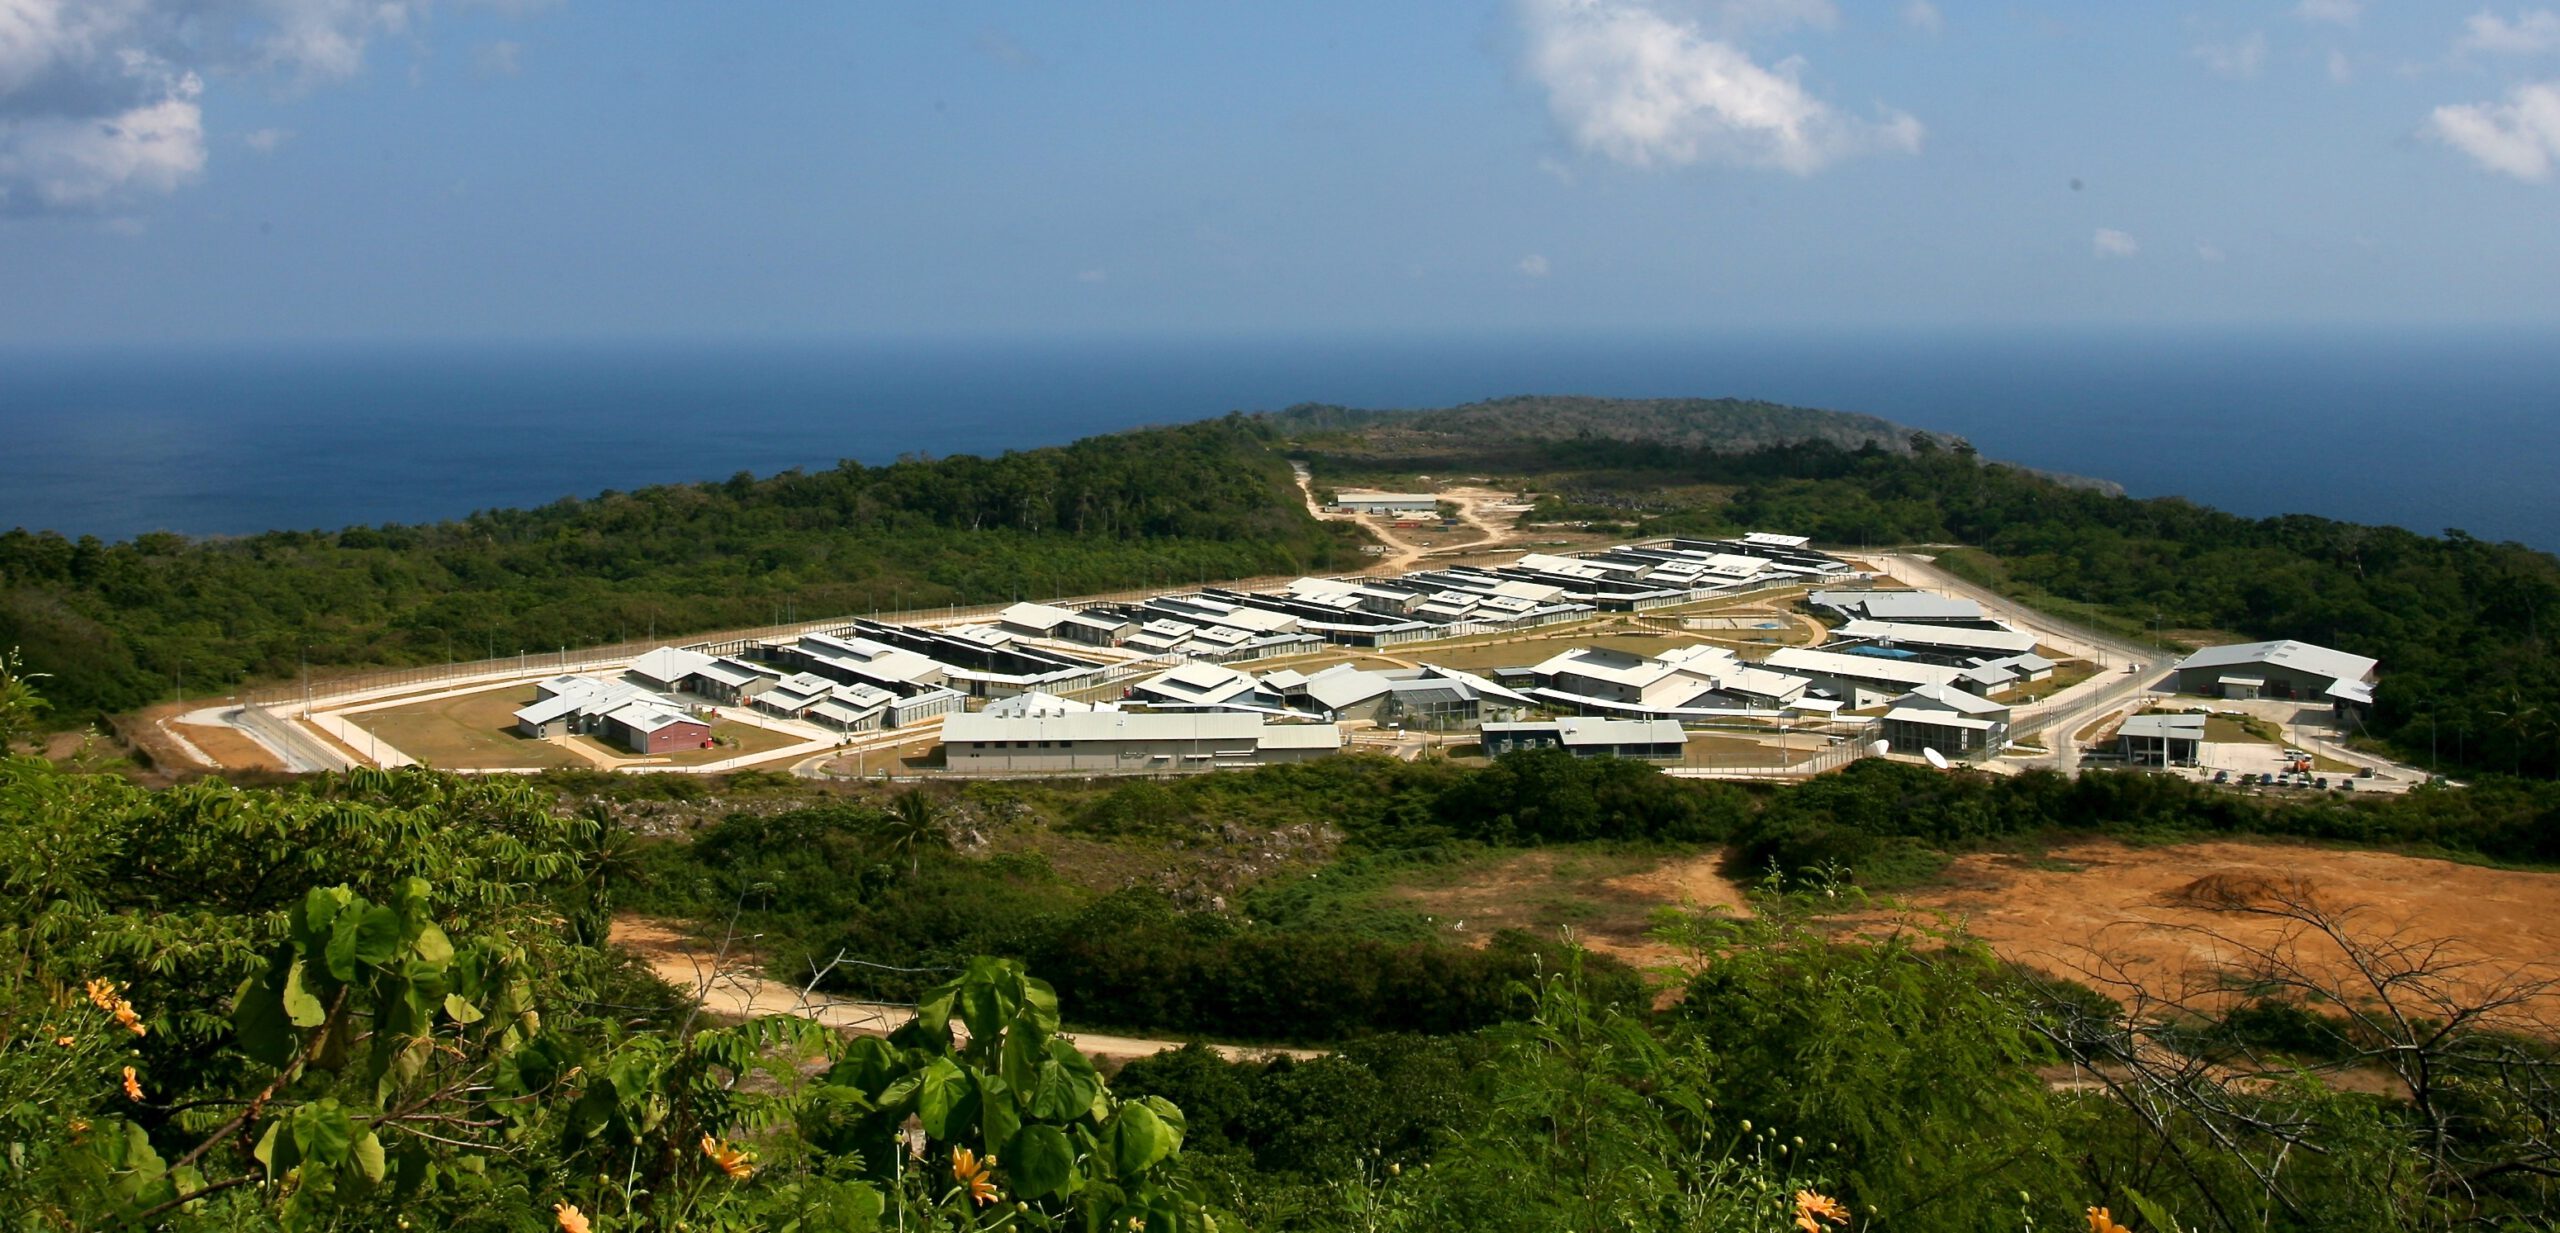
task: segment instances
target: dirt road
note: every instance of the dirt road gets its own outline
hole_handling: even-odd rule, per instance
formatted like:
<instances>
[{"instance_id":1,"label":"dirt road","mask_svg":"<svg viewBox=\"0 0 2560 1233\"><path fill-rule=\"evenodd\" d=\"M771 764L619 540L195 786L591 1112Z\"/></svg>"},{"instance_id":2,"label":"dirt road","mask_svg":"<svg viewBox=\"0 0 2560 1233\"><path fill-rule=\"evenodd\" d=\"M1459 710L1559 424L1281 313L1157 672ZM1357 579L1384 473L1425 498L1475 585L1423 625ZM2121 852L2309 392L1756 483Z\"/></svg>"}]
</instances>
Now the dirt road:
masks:
<instances>
[{"instance_id":1,"label":"dirt road","mask_svg":"<svg viewBox=\"0 0 2560 1233\"><path fill-rule=\"evenodd\" d=\"M884 1036L913 1019L912 1007L843 999L771 980L758 972L751 960L735 950L724 956L715 949L701 946L667 923L637 916L617 917L610 933L611 944L641 957L656 975L679 988L691 991L707 1012L726 1020L790 1013L848 1032ZM1083 1032L1060 1033L1090 1057L1123 1061L1146 1057L1182 1047L1186 1042ZM1216 1045L1217 1051L1232 1061L1280 1056L1309 1058L1321 1055L1317 1050Z\"/></svg>"}]
</instances>

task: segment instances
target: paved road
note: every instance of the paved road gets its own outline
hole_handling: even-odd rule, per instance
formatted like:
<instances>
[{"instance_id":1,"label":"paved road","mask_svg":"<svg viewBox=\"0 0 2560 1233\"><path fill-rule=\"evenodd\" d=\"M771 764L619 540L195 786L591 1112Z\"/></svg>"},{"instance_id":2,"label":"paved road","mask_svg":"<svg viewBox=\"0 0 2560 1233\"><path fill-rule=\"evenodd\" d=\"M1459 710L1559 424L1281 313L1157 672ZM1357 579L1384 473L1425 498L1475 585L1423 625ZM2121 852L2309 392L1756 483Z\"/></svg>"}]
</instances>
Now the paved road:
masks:
<instances>
[{"instance_id":1,"label":"paved road","mask_svg":"<svg viewBox=\"0 0 2560 1233\"><path fill-rule=\"evenodd\" d=\"M2076 732L2096 719L2130 707L2155 688L2166 667L2156 649L2059 620L1948 573L1927 556L1904 553L1870 553L1893 578L1931 590L1975 600L2009 620L2012 625L2036 633L2042 642L2106 665L2099 676L2045 700L2017 708L2012 726L2014 735L2043 734L2048 754L2026 763L2068 773L2080 766ZM2143 665L2139 673L2122 671L2129 662Z\"/></svg>"}]
</instances>

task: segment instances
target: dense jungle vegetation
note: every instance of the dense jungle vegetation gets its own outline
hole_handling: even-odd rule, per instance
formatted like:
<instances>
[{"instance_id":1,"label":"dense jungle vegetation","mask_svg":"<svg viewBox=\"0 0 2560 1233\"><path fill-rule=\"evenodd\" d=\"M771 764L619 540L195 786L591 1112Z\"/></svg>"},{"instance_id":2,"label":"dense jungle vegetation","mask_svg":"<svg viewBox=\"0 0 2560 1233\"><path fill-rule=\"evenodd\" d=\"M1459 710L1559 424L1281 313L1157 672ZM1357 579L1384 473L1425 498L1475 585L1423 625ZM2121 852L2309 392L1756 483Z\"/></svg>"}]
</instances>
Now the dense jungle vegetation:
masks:
<instances>
[{"instance_id":1,"label":"dense jungle vegetation","mask_svg":"<svg viewBox=\"0 0 2560 1233\"><path fill-rule=\"evenodd\" d=\"M1858 897L1829 867L1770 882L1749 919L1678 913L1659 932L1685 959L1649 982L1554 947L1501 980L1412 958L1405 999L1473 1011L1432 1023L1357 987L1368 956L1335 958L1335 984L1247 984L1288 949L1220 953L1236 937L1356 941L1319 877L1224 911L1049 891L1023 862L951 850L952 828L913 795L727 818L690 843L637 839L607 793L416 772L352 772L259 791L210 781L152 792L116 776L0 752L0 1211L7 1228L605 1230L1440 1230L2529 1229L2555 1209L2551 1045L2466 1015L2403 1033L2357 1005L2264 997L2227 1014L2180 1017L2016 971L1927 923L1864 938L1824 931L1818 913ZM1785 791L1678 782L1640 765L1520 755L1484 770L1361 759L1084 793L1066 826L1158 845L1221 819L1338 818L1347 871L1452 845L1579 840L1767 840L1778 861L1837 858L1843 835L1947 845L2059 821L2121 831L2190 826L2424 839L2432 802L2242 803L2126 774L1999 783L1880 765ZM919 1019L886 1039L841 1037L788 1018L719 1025L601 945L611 912L694 900L715 923L810 930L904 969ZM1193 1047L1102 1074L1059 1035L1095 1007L1134 1023L1242 1004L1346 1041L1309 1059L1231 1062ZM2520 784L2509 799L2441 792L2480 821L2454 830L2485 848L2553 802ZM2425 1060L2360 1088L2291 1077L2295 1065L2338 1056ZM0 747L34 736L29 683L0 671ZM1225 988L1138 1003L1113 983L1131 971ZM1073 936L1134 951L1079 968ZM1175 953L1180 976L1136 954ZM2172 1055L2218 1070L2162 1069Z\"/></svg>"},{"instance_id":2,"label":"dense jungle vegetation","mask_svg":"<svg viewBox=\"0 0 2560 1233\"><path fill-rule=\"evenodd\" d=\"M1595 436L1571 440L1431 438L1417 444L1390 435L1312 434L1297 443L1320 477L1330 472L1530 475L1540 487L1570 489L1581 506L1617 502L1632 535L1717 534L1776 528L1838 545L1953 544L1940 563L1972 580L2141 638L2154 626L2316 642L2380 659L2383 671L2370 730L2417 764L2550 778L2560 767L2560 558L2516 544L2483 542L2454 529L2438 536L2299 515L2250 520L2174 498L2132 499L1982 460L1971 451L1915 436L1900 452L1811 441L1738 454ZM1719 498L1667 504L1665 493L1717 487ZM2540 627L2544 611L2555 613L2555 630Z\"/></svg>"},{"instance_id":3,"label":"dense jungle vegetation","mask_svg":"<svg viewBox=\"0 0 2560 1233\"><path fill-rule=\"evenodd\" d=\"M447 524L272 532L236 539L197 540L161 533L113 544L17 530L0 533L0 647L19 647L35 669L49 674L56 722L75 723L170 697L180 680L197 695L243 679L290 679L299 665L393 666L681 634L883 609L1095 592L1159 582L1255 576L1345 565L1359 556L1333 529L1310 518L1266 426L1236 417L987 458L960 456L617 492L525 510L484 511Z\"/></svg>"}]
</instances>

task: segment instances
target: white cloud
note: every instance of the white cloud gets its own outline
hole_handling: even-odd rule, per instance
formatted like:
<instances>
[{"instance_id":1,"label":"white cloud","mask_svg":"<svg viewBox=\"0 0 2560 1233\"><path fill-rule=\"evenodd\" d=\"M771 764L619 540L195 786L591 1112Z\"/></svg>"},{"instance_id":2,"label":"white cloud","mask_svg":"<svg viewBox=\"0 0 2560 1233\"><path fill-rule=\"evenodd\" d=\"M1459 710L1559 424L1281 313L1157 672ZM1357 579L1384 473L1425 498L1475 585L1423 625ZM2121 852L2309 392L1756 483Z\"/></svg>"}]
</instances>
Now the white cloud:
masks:
<instances>
[{"instance_id":1,"label":"white cloud","mask_svg":"<svg viewBox=\"0 0 2560 1233\"><path fill-rule=\"evenodd\" d=\"M509 40L497 40L481 46L474 51L474 70L483 77L514 77L521 73L522 44Z\"/></svg>"},{"instance_id":2,"label":"white cloud","mask_svg":"<svg viewBox=\"0 0 2560 1233\"><path fill-rule=\"evenodd\" d=\"M2116 229L2100 227L2094 233L2092 243L2093 256L2103 259L2121 259L2130 258L2138 254L2140 247L2138 240L2129 233Z\"/></svg>"},{"instance_id":3,"label":"white cloud","mask_svg":"<svg viewBox=\"0 0 2560 1233\"><path fill-rule=\"evenodd\" d=\"M241 140L244 145L262 154L271 153L290 140L293 134L290 130L272 127L254 130L242 135Z\"/></svg>"},{"instance_id":4,"label":"white cloud","mask_svg":"<svg viewBox=\"0 0 2560 1233\"><path fill-rule=\"evenodd\" d=\"M349 78L361 71L371 41L408 31L430 0L0 0L0 212L105 211L172 191L200 175L206 163L201 82L211 76L257 76L288 90ZM245 139L252 149L272 149L253 134Z\"/></svg>"},{"instance_id":5,"label":"white cloud","mask_svg":"<svg viewBox=\"0 0 2560 1233\"><path fill-rule=\"evenodd\" d=\"M2359 24L2363 7L2362 0L2303 0L2293 9L2296 16L2305 22L2333 24L2352 28Z\"/></svg>"},{"instance_id":6,"label":"white cloud","mask_svg":"<svg viewBox=\"0 0 2560 1233\"><path fill-rule=\"evenodd\" d=\"M102 116L43 116L11 120L0 131L0 209L12 212L83 210L99 207L130 191L167 193L200 175L206 160L198 77L189 72L168 83L159 99Z\"/></svg>"},{"instance_id":7,"label":"white cloud","mask_svg":"<svg viewBox=\"0 0 2560 1233\"><path fill-rule=\"evenodd\" d=\"M2560 13L2549 10L2519 10L2512 20L2485 9L2467 19L2463 33L2454 46L2457 54L2474 52L2491 54L2528 55L2560 49Z\"/></svg>"},{"instance_id":8,"label":"white cloud","mask_svg":"<svg viewBox=\"0 0 2560 1233\"><path fill-rule=\"evenodd\" d=\"M1937 6L1929 0L1911 0L1902 7L1901 16L1905 24L1914 29L1933 35L1942 33L1944 29L1944 16Z\"/></svg>"},{"instance_id":9,"label":"white cloud","mask_svg":"<svg viewBox=\"0 0 2560 1233\"><path fill-rule=\"evenodd\" d=\"M2332 49L2327 56L2327 75L2334 84L2345 85L2353 82L2354 70L2351 60L2342 50Z\"/></svg>"},{"instance_id":10,"label":"white cloud","mask_svg":"<svg viewBox=\"0 0 2560 1233\"><path fill-rule=\"evenodd\" d=\"M2217 75L2236 80L2255 77L2263 65L2267 50L2267 40L2263 32L2253 32L2232 43L2207 43L2192 48L2190 54Z\"/></svg>"},{"instance_id":11,"label":"white cloud","mask_svg":"<svg viewBox=\"0 0 2560 1233\"><path fill-rule=\"evenodd\" d=\"M1108 280L1108 269L1098 267L1083 269L1074 276L1078 282L1091 285L1105 284Z\"/></svg>"},{"instance_id":12,"label":"white cloud","mask_svg":"<svg viewBox=\"0 0 2560 1233\"><path fill-rule=\"evenodd\" d=\"M1844 157L1879 151L1918 152L1923 126L1908 114L1887 110L1872 123L1842 115L1799 84L1803 63L1794 57L1765 68L1731 42L1712 36L1695 21L1673 18L1642 0L1522 0L1520 11L1527 36L1525 70L1546 91L1551 114L1580 148L1635 167L1679 166L1703 161L1776 168L1804 176ZM1725 6L1722 23L1765 24L1784 14L1803 25L1829 10L1826 3Z\"/></svg>"},{"instance_id":13,"label":"white cloud","mask_svg":"<svg viewBox=\"0 0 2560 1233\"><path fill-rule=\"evenodd\" d=\"M1516 264L1517 271L1530 279L1543 279L1551 273L1551 265L1547 257L1541 254L1532 253L1522 257Z\"/></svg>"},{"instance_id":14,"label":"white cloud","mask_svg":"<svg viewBox=\"0 0 2560 1233\"><path fill-rule=\"evenodd\" d=\"M2560 80L2525 85L2512 90L2505 101L2439 106L2430 116L2433 133L2489 170L2530 182L2547 181L2560 161Z\"/></svg>"},{"instance_id":15,"label":"white cloud","mask_svg":"<svg viewBox=\"0 0 2560 1233\"><path fill-rule=\"evenodd\" d=\"M2208 243L2199 242L2195 247L2196 256L2200 261L2210 264L2220 264L2226 260L2226 253L2218 246Z\"/></svg>"},{"instance_id":16,"label":"white cloud","mask_svg":"<svg viewBox=\"0 0 2560 1233\"><path fill-rule=\"evenodd\" d=\"M1561 184L1570 187L1577 183L1577 178L1572 168L1563 161L1550 155L1541 155L1535 165L1540 172L1553 178Z\"/></svg>"}]
</instances>

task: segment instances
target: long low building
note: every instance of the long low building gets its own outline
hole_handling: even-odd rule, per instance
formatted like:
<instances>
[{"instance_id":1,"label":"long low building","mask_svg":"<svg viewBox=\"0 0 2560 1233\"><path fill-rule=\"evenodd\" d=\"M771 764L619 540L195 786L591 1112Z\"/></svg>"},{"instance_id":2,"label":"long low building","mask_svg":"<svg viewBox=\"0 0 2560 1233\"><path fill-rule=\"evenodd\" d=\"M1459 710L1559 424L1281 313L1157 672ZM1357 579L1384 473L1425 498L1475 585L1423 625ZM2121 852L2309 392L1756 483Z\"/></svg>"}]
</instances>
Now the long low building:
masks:
<instances>
[{"instance_id":1,"label":"long low building","mask_svg":"<svg viewBox=\"0 0 2560 1233\"><path fill-rule=\"evenodd\" d=\"M1520 750L1558 747L1578 757L1612 756L1657 761L1678 761L1684 755L1687 736L1677 721L1570 717L1553 720L1483 724L1481 731L1482 748L1489 758Z\"/></svg>"},{"instance_id":2,"label":"long low building","mask_svg":"<svg viewBox=\"0 0 2560 1233\"><path fill-rule=\"evenodd\" d=\"M1216 712L1095 712L1014 716L981 713L952 715L941 728L947 769L957 772L1000 773L1179 773L1300 761L1338 753L1343 745L1340 729L1331 723L1270 723L1261 715Z\"/></svg>"},{"instance_id":3,"label":"long low building","mask_svg":"<svg viewBox=\"0 0 2560 1233\"><path fill-rule=\"evenodd\" d=\"M1966 678L1964 669L1878 655L1866 655L1788 647L1772 652L1761 664L1766 668L1810 679L1815 687L1840 700L1846 709L1857 710L1885 703L1920 687L1959 684Z\"/></svg>"},{"instance_id":4,"label":"long low building","mask_svg":"<svg viewBox=\"0 0 2560 1233\"><path fill-rule=\"evenodd\" d=\"M1833 634L1838 639L1892 647L1915 648L1947 655L1974 658L2003 658L2031 653L2037 645L2035 634L2003 628L1991 628L1888 621L1861 618L1850 620Z\"/></svg>"}]
</instances>

